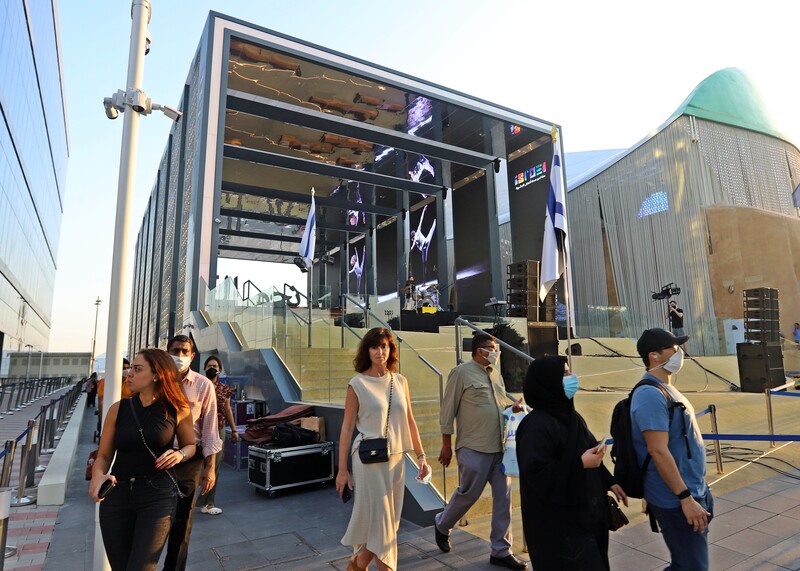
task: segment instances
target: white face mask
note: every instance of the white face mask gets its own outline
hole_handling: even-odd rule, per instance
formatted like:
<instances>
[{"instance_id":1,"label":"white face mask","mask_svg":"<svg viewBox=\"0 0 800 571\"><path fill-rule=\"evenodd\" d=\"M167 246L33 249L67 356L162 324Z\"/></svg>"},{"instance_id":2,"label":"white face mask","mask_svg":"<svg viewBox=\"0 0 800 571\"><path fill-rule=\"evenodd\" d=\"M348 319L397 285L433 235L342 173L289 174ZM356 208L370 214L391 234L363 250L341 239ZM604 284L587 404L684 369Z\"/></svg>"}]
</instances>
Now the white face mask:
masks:
<instances>
[{"instance_id":1,"label":"white face mask","mask_svg":"<svg viewBox=\"0 0 800 571\"><path fill-rule=\"evenodd\" d=\"M501 353L498 349L498 351L490 351L483 348L480 350L484 351L484 356L491 365L496 365L498 364Z\"/></svg>"},{"instance_id":2,"label":"white face mask","mask_svg":"<svg viewBox=\"0 0 800 571\"><path fill-rule=\"evenodd\" d=\"M678 349L663 366L665 370L673 374L677 373L682 367L684 359L684 353L682 349L678 348Z\"/></svg>"},{"instance_id":3,"label":"white face mask","mask_svg":"<svg viewBox=\"0 0 800 571\"><path fill-rule=\"evenodd\" d=\"M188 369L192 361L192 356L181 356L173 355L171 356L177 367L179 372L183 372Z\"/></svg>"}]
</instances>

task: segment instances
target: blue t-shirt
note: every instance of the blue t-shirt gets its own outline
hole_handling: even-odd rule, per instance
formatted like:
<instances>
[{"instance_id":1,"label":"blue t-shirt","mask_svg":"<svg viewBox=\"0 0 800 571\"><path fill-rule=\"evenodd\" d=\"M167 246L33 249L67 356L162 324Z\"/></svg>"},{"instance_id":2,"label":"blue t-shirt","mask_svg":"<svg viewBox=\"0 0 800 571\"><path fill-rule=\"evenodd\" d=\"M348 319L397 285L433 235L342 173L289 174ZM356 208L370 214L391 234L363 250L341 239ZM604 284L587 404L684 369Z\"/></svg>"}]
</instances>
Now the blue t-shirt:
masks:
<instances>
[{"instance_id":1,"label":"blue t-shirt","mask_svg":"<svg viewBox=\"0 0 800 571\"><path fill-rule=\"evenodd\" d=\"M704 496L708 490L705 479L706 469L706 458L704 444L692 405L678 390L649 374L644 374L645 378L662 384L672 396L672 400L685 404L685 412L677 407L672 410L672 424L669 423L669 405L663 394L657 387L643 386L635 390L631 406L632 435L634 446L640 465L644 463L647 453L647 447L643 434L645 430L669 431L668 446L680 473L687 487L695 498ZM680 501L659 475L654 462L650 460L644 482L644 494L647 502L662 508L680 507ZM689 458L681 424L685 424L691 454Z\"/></svg>"}]
</instances>

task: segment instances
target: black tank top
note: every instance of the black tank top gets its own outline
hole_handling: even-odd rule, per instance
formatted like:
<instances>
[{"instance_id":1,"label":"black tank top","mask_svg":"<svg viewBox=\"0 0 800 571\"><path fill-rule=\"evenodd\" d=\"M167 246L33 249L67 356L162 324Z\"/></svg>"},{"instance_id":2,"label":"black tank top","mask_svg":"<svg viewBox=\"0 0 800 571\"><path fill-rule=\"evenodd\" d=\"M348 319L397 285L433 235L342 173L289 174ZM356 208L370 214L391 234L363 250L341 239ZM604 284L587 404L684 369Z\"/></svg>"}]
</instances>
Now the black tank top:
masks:
<instances>
[{"instance_id":1,"label":"black tank top","mask_svg":"<svg viewBox=\"0 0 800 571\"><path fill-rule=\"evenodd\" d=\"M147 407L143 406L137 395L129 399L120 399L116 423L114 443L117 455L112 472L115 476L125 478L148 475L162 472L155 469L155 460L143 443L130 405L133 404L147 444L157 458L171 447L176 434L177 422L176 410L167 402L160 400Z\"/></svg>"}]
</instances>

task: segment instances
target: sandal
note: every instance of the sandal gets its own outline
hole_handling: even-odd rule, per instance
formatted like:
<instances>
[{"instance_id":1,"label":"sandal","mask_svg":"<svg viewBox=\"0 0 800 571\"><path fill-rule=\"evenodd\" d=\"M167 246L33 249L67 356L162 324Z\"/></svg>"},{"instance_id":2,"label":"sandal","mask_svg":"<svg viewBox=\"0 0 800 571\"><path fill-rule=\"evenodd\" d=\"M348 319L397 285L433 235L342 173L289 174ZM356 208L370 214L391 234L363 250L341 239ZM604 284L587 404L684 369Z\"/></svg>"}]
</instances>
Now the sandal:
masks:
<instances>
[{"instance_id":1,"label":"sandal","mask_svg":"<svg viewBox=\"0 0 800 571\"><path fill-rule=\"evenodd\" d=\"M222 509L214 506L212 505L208 505L201 507L201 513L203 513L211 515L218 515L222 513Z\"/></svg>"}]
</instances>

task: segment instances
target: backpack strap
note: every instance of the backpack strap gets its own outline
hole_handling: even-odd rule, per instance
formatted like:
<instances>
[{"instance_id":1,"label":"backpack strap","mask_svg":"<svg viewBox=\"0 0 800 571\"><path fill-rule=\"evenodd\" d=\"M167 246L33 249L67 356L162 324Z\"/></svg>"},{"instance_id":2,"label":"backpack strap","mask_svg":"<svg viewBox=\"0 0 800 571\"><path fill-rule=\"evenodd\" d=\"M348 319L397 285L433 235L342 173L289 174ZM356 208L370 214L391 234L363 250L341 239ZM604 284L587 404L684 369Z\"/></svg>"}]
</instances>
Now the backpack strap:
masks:
<instances>
[{"instance_id":1,"label":"backpack strap","mask_svg":"<svg viewBox=\"0 0 800 571\"><path fill-rule=\"evenodd\" d=\"M668 427L671 427L674 410L678 408L685 412L687 407L681 402L675 401L665 387L660 383L646 378L639 381L632 389L630 395L632 401L634 391L641 386L646 385L656 387L663 394L667 401L668 405ZM682 434L686 447L688 459L692 459L692 455L685 421L681 418ZM646 458L645 463L642 469L645 472L650 460L649 453Z\"/></svg>"}]
</instances>

